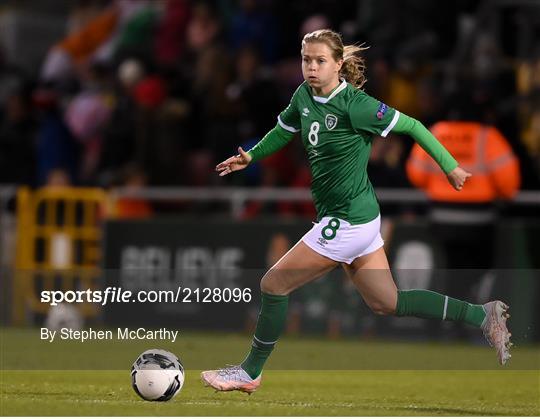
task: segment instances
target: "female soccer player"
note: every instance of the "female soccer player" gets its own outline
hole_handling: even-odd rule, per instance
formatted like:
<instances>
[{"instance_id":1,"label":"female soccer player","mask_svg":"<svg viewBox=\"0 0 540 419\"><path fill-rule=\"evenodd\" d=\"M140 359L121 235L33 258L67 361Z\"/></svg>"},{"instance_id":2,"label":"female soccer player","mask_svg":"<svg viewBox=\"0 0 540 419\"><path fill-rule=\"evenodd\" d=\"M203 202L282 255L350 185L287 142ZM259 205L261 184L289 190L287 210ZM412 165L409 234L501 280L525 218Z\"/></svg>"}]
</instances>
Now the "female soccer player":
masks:
<instances>
[{"instance_id":1,"label":"female soccer player","mask_svg":"<svg viewBox=\"0 0 540 419\"><path fill-rule=\"evenodd\" d=\"M358 55L361 49L355 46L344 46L339 34L327 29L309 33L303 37L301 52L304 81L294 93L289 106L277 117L277 125L255 146L247 152L239 147L238 154L215 166L221 176L240 170L282 148L292 139L294 133L299 131L310 162L312 177L311 189L318 215L318 223L264 275L261 281L262 304L250 352L241 364L217 370L201 372L203 383L221 391L237 390L250 393L260 386L263 366L285 326L289 293L332 270L341 263L367 304L376 314L416 317L464 322L482 329L490 345L495 346L501 365L509 359L510 337L506 324L508 306L498 300L482 305L475 305L426 290L398 290L393 280L380 233L380 214L376 197L367 175L367 166L373 134L385 137L391 132L411 135L439 165L454 188L460 191L469 175L420 122L403 114L368 95L361 89L365 81L363 59Z\"/></svg>"}]
</instances>

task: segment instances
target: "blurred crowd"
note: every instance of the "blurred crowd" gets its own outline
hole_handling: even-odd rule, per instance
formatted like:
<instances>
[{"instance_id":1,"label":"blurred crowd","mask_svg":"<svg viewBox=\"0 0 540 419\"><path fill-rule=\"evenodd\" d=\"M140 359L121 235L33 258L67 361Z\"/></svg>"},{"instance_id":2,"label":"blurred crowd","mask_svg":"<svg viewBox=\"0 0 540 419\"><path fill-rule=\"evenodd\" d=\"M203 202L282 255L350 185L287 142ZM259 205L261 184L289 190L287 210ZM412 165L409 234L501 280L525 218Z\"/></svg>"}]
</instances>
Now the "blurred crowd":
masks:
<instances>
[{"instance_id":1,"label":"blurred crowd","mask_svg":"<svg viewBox=\"0 0 540 419\"><path fill-rule=\"evenodd\" d=\"M48 48L38 69L19 68L0 49L0 184L131 186L204 186L220 184L279 186L309 186L310 174L300 141L294 141L280 152L237 175L219 179L213 170L216 163L234 153L238 145L249 148L276 124L276 115L286 106L294 89L302 82L299 54L303 34L326 26L341 32L346 43L364 43L368 69L366 92L429 126L446 119L475 120L496 126L509 141L521 164L523 189L538 188L540 168L540 45L537 32L523 33L517 29L540 12L536 5L495 7L496 0L438 2L414 0L317 0L288 2L276 0L159 0L82 0L66 2L64 35ZM375 139L369 170L374 186L409 187L404 164L412 146L412 139L392 135L387 140ZM16 1L0 13L18 11ZM258 203L247 211L259 212ZM19 7L31 9L27 1Z\"/></svg>"}]
</instances>

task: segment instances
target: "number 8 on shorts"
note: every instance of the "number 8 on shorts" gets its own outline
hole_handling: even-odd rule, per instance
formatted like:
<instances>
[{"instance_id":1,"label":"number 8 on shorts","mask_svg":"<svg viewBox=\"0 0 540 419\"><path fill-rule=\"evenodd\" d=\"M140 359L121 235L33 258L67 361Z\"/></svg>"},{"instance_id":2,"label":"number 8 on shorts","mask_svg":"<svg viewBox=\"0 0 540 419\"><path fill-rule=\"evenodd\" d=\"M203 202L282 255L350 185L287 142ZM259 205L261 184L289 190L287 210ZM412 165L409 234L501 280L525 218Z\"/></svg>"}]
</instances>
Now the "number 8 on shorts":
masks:
<instances>
[{"instance_id":1,"label":"number 8 on shorts","mask_svg":"<svg viewBox=\"0 0 540 419\"><path fill-rule=\"evenodd\" d=\"M326 226L322 229L321 233L324 239L329 240L331 240L335 238L337 234L337 230L339 229L340 225L340 220L337 218L331 218Z\"/></svg>"}]
</instances>

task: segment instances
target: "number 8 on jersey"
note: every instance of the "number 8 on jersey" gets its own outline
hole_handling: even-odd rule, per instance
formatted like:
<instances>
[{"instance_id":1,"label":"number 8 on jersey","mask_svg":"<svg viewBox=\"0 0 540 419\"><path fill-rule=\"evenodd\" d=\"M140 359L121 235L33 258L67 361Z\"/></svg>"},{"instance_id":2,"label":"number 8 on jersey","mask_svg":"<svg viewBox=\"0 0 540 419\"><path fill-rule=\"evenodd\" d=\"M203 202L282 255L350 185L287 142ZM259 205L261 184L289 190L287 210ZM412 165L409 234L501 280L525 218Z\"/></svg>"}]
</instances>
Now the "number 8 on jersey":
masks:
<instances>
[{"instance_id":1,"label":"number 8 on jersey","mask_svg":"<svg viewBox=\"0 0 540 419\"><path fill-rule=\"evenodd\" d=\"M308 135L308 139L310 143L314 146L317 145L318 141L318 134L320 127L320 126L319 122L315 121L311 124L310 129Z\"/></svg>"}]
</instances>

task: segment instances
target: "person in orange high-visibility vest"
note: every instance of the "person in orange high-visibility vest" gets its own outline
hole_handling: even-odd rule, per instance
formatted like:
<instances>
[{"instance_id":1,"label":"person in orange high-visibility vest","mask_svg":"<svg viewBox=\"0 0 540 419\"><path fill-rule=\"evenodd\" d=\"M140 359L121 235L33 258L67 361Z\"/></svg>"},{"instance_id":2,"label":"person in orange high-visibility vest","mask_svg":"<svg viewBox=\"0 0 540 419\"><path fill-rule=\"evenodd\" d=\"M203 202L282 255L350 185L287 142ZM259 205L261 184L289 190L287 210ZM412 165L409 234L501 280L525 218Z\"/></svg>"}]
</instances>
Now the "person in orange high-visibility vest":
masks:
<instances>
[{"instance_id":1,"label":"person in orange high-visibility vest","mask_svg":"<svg viewBox=\"0 0 540 419\"><path fill-rule=\"evenodd\" d=\"M496 128L476 122L452 121L441 121L432 126L431 131L447 150L459 160L463 168L472 175L459 193L449 186L445 175L433 164L431 158L415 143L406 164L406 169L409 180L415 186L423 190L431 201L430 216L434 237L444 253L445 269L461 269L459 279L453 278L446 282L446 291L461 298L469 298L476 293L476 288L486 270L494 267L495 231L497 216L496 201L514 198L520 185L519 163L508 142Z\"/></svg>"},{"instance_id":2,"label":"person in orange high-visibility vest","mask_svg":"<svg viewBox=\"0 0 540 419\"><path fill-rule=\"evenodd\" d=\"M429 198L434 202L474 204L483 204L490 203L499 198L510 199L517 193L520 183L519 163L507 141L496 128L475 122L445 121L437 123L431 128L432 132L441 142L460 162L463 168L472 174L465 187L459 192L449 186L446 178L434 164L432 160L421 147L415 144L407 162L407 173L410 181L417 187L425 191Z\"/></svg>"}]
</instances>

